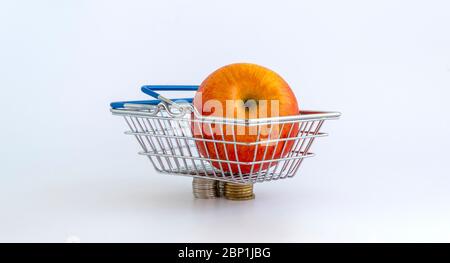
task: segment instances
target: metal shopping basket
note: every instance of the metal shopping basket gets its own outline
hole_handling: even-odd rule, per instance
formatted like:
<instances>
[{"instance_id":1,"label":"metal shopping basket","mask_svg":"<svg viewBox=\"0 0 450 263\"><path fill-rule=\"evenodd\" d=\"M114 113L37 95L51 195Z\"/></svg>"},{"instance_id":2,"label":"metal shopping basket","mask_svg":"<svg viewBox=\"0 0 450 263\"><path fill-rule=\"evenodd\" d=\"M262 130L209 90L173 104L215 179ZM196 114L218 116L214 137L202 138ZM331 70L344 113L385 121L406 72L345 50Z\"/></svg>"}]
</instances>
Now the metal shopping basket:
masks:
<instances>
[{"instance_id":1,"label":"metal shopping basket","mask_svg":"<svg viewBox=\"0 0 450 263\"><path fill-rule=\"evenodd\" d=\"M111 103L111 114L123 117L129 129L125 134L134 136L143 150L138 153L148 157L156 170L161 173L210 179L239 184L248 184L290 178L296 175L304 159L314 156L310 149L315 139L328 135L319 131L326 120L336 119L340 117L340 112L301 111L299 115L273 118L255 119L234 119L205 117L198 114L192 104L192 98L176 99L168 99L155 91L196 91L198 86L156 86L142 86L141 91L157 99L153 100L118 102ZM254 128L259 136L254 136L254 141L241 141L237 137L207 136L202 131L225 126L234 128ZM276 127L281 130L290 127L289 136L281 136L281 131L277 138L260 139L261 130L268 127ZM242 149L254 151L252 160L239 160L238 152ZM192 134L196 126L201 126L200 134Z\"/></svg>"}]
</instances>

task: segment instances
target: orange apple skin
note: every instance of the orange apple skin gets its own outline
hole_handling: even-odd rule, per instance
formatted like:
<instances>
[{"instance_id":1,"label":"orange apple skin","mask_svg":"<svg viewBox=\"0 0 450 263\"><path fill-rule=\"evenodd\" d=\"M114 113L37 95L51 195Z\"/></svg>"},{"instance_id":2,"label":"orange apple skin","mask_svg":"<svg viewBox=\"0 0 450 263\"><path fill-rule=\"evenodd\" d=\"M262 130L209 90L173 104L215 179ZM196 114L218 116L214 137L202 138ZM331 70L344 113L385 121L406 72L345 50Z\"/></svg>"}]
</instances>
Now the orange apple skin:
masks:
<instances>
[{"instance_id":1,"label":"orange apple skin","mask_svg":"<svg viewBox=\"0 0 450 263\"><path fill-rule=\"evenodd\" d=\"M248 111L242 110L241 105L233 105L233 109L227 109L227 100L245 101L250 100L260 101L265 100L270 102L266 104L258 104L258 111L263 110L264 116L258 114L257 118L266 117L276 117L298 115L299 111L297 100L289 85L275 72L259 65L246 63L237 63L222 67L210 74L201 84L194 98L193 105L201 115L219 117L235 118L245 113L245 118L250 118ZM236 125L225 124L218 128L218 124L211 129L210 124L195 122L195 116L191 115L193 120L191 127L194 138L212 139L230 142L242 142L247 143L274 140L281 138L297 137L299 128L298 123L292 124L278 124L260 126L260 132L255 132L255 128L247 127L243 128ZM278 159L286 156L292 149L294 140L282 141L278 143L264 143L256 145L236 145L228 143L219 143L196 140L196 145L199 152L203 157L225 161L248 162ZM230 163L215 161L211 165L227 173L242 174L256 173L265 170L271 166L276 165L277 162L268 162L251 165ZM209 100L215 100L221 103L223 110L205 110L205 103ZM270 100L278 100L278 112L271 112Z\"/></svg>"}]
</instances>

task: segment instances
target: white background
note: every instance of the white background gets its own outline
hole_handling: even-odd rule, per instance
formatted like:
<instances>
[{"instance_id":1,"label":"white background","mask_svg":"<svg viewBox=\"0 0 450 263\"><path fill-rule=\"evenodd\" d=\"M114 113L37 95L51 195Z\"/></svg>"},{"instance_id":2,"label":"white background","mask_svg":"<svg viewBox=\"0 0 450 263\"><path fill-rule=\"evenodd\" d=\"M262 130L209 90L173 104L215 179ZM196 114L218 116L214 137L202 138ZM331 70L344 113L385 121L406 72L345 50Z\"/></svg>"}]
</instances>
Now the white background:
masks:
<instances>
[{"instance_id":1,"label":"white background","mask_svg":"<svg viewBox=\"0 0 450 263\"><path fill-rule=\"evenodd\" d=\"M196 241L275 242L450 241L449 105L450 73L450 3L446 1L168 1L14 1L0 2L0 84L2 103L0 139L0 242L63 242L67 239L85 242L185 242ZM141 84L198 84L212 71L225 64L244 61L261 64L278 72L290 83L303 109L338 110L344 114L340 120L326 123L323 130L331 135L317 141L312 150L318 155L306 161L296 178L255 185L256 200L248 202L194 200L191 194L191 178L158 175L145 157L137 155L138 145L132 137L123 135L126 123L109 113L109 101L128 99L146 99L138 90Z\"/></svg>"}]
</instances>

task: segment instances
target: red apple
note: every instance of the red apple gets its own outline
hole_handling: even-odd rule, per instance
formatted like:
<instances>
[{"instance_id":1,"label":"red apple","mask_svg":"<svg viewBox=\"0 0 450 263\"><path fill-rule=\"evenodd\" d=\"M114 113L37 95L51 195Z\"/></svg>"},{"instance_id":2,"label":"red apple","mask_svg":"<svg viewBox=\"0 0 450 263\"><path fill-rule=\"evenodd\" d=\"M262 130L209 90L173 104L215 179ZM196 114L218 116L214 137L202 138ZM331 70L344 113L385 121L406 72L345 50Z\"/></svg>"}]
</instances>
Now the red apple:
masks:
<instances>
[{"instance_id":1,"label":"red apple","mask_svg":"<svg viewBox=\"0 0 450 263\"><path fill-rule=\"evenodd\" d=\"M222 67L210 74L201 84L194 98L193 104L198 113L203 116L236 119L247 119L277 117L299 115L299 108L294 94L288 84L274 71L258 65L246 63L238 63ZM297 136L299 127L297 123L276 124L253 126L247 126L232 124L212 124L201 122L193 115L191 128L200 154L204 157L217 160L212 162L213 166L226 172L247 174L254 173L264 170L278 162L264 162L251 165L241 163L278 159L286 156L292 148L294 140L282 140L277 145L276 140ZM223 142L213 142L207 140L219 140ZM238 142L236 145L228 142ZM275 140L270 143L266 140ZM246 145L255 142L258 144ZM232 163L223 162L228 160Z\"/></svg>"}]
</instances>

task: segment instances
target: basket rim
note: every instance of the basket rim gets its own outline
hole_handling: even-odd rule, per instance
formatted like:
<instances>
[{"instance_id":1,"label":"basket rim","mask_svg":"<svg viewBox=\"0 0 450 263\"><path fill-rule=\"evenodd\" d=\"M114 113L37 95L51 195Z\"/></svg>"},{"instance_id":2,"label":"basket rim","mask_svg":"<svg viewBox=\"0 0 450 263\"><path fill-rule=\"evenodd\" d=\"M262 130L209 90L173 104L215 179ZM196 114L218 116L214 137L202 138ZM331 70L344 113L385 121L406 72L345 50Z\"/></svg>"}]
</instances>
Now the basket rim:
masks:
<instances>
[{"instance_id":1,"label":"basket rim","mask_svg":"<svg viewBox=\"0 0 450 263\"><path fill-rule=\"evenodd\" d=\"M151 117L158 118L179 119L187 120L185 118L186 114L194 113L195 117L190 120L194 122L224 124L254 125L257 124L270 124L284 122L293 122L307 120L313 120L336 119L341 116L341 112L335 111L302 110L300 110L298 115L293 115L276 117L245 119L233 118L215 117L203 116L199 113L196 110L191 103L187 103L179 104L175 107L163 102L156 105L150 105L131 103L124 104L124 108L111 108L110 111L115 115L126 115L140 117ZM169 115L168 117L162 116L157 116L158 112L165 112Z\"/></svg>"},{"instance_id":2,"label":"basket rim","mask_svg":"<svg viewBox=\"0 0 450 263\"><path fill-rule=\"evenodd\" d=\"M302 110L300 110L299 114L295 115L276 117L265 118L247 119L236 119L204 116L194 113L196 116L189 121L194 122L222 124L237 124L244 125L267 124L274 124L278 123L302 121L318 120L337 119L341 116L341 112L335 111ZM159 116L156 114L160 111L151 111L147 108L133 108L111 109L110 110L113 115L157 118L161 119L180 120L186 120L185 116L187 112L176 115L170 114L170 111L165 110L169 113L169 116Z\"/></svg>"}]
</instances>

